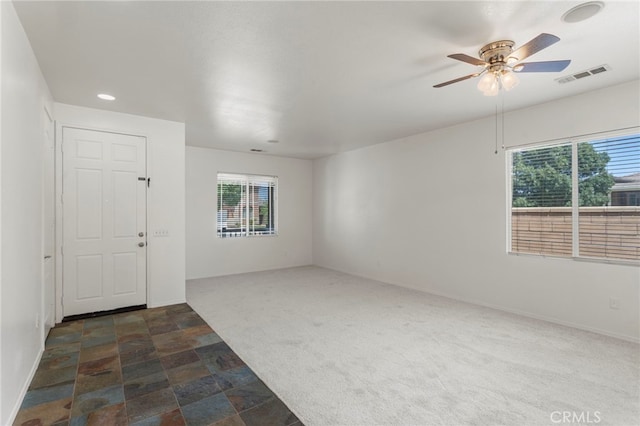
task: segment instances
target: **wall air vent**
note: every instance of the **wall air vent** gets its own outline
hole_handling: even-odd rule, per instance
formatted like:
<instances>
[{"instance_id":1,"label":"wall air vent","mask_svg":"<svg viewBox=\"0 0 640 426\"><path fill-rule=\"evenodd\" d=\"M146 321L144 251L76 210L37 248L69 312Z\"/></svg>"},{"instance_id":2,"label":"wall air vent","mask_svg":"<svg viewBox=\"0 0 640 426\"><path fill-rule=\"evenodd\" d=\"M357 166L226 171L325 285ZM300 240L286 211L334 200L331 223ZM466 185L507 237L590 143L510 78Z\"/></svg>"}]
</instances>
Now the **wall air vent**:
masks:
<instances>
[{"instance_id":1,"label":"wall air vent","mask_svg":"<svg viewBox=\"0 0 640 426\"><path fill-rule=\"evenodd\" d=\"M574 81L580 79L588 77L605 72L611 70L610 66L605 64L586 70L569 75L558 78L555 80L559 83L562 84Z\"/></svg>"}]
</instances>

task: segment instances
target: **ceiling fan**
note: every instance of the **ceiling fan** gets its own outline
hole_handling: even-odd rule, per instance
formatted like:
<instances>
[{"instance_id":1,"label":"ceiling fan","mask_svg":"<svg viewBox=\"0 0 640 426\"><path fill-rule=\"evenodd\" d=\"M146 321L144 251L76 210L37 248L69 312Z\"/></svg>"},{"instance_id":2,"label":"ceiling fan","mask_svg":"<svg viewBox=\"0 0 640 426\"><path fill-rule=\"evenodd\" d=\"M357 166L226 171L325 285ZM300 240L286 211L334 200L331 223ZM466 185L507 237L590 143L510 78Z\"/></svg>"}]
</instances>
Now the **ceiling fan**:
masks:
<instances>
[{"instance_id":1,"label":"ceiling fan","mask_svg":"<svg viewBox=\"0 0 640 426\"><path fill-rule=\"evenodd\" d=\"M521 62L521 61L561 40L553 34L542 33L517 49L513 51L514 42L510 40L502 40L490 43L482 47L479 51L480 59L461 53L447 55L451 58L474 65L482 67L481 71L432 86L438 88L469 79L482 76L477 87L487 96L496 96L500 89L510 90L517 85L519 81L515 73L528 72L559 72L563 70L570 64L571 60L563 60L536 62Z\"/></svg>"}]
</instances>

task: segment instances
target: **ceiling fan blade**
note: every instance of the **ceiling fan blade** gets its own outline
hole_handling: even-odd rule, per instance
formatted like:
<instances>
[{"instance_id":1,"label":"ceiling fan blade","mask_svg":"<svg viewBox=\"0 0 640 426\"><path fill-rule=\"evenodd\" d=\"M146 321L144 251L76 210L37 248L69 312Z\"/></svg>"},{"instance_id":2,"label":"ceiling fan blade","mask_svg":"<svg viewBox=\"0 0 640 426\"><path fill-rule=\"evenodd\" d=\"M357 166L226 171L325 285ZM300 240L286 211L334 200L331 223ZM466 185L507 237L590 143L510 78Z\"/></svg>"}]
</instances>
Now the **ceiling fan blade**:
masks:
<instances>
[{"instance_id":1,"label":"ceiling fan blade","mask_svg":"<svg viewBox=\"0 0 640 426\"><path fill-rule=\"evenodd\" d=\"M442 83L433 86L434 88L438 88L462 81L475 77L479 76L481 73L476 73L455 79Z\"/></svg>"},{"instance_id":2,"label":"ceiling fan blade","mask_svg":"<svg viewBox=\"0 0 640 426\"><path fill-rule=\"evenodd\" d=\"M524 72L559 72L563 70L570 64L571 60L559 60L555 61L532 62L524 63L520 63L514 67L514 71L519 73Z\"/></svg>"},{"instance_id":3,"label":"ceiling fan blade","mask_svg":"<svg viewBox=\"0 0 640 426\"><path fill-rule=\"evenodd\" d=\"M542 33L510 54L508 58L515 58L517 61L521 61L545 48L550 46L560 40L560 38L552 34Z\"/></svg>"},{"instance_id":4,"label":"ceiling fan blade","mask_svg":"<svg viewBox=\"0 0 640 426\"><path fill-rule=\"evenodd\" d=\"M486 66L489 64L488 63L480 59L472 57L468 55L461 53L457 53L459 54L454 54L448 55L448 57L454 59L474 65L482 66Z\"/></svg>"}]
</instances>

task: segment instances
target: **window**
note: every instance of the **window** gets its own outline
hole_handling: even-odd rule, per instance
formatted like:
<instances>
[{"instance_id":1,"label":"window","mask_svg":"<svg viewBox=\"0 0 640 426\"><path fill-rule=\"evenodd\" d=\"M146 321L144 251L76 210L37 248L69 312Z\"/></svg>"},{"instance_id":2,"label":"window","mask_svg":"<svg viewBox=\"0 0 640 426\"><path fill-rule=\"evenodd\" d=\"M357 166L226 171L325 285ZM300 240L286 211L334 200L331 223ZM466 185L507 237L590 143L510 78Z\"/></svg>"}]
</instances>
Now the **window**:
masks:
<instances>
[{"instance_id":1,"label":"window","mask_svg":"<svg viewBox=\"0 0 640 426\"><path fill-rule=\"evenodd\" d=\"M277 177L265 176L218 173L217 178L217 236L222 237L235 237L273 235L277 233L276 209L277 187Z\"/></svg>"},{"instance_id":2,"label":"window","mask_svg":"<svg viewBox=\"0 0 640 426\"><path fill-rule=\"evenodd\" d=\"M508 162L510 171L510 226L509 251L515 253L526 253L566 257L579 257L622 260L640 260L640 153L640 133L628 135L606 136L532 148L509 150Z\"/></svg>"}]
</instances>

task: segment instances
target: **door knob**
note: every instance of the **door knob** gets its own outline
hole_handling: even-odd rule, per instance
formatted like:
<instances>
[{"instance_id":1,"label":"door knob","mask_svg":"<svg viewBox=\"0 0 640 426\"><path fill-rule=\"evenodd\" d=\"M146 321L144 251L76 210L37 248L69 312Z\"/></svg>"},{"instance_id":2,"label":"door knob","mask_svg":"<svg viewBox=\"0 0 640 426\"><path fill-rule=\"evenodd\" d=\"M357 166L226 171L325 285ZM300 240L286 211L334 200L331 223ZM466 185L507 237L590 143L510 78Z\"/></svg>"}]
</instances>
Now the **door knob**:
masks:
<instances>
[{"instance_id":1,"label":"door knob","mask_svg":"<svg viewBox=\"0 0 640 426\"><path fill-rule=\"evenodd\" d=\"M144 236L144 232L139 232L138 235L139 237L143 237Z\"/></svg>"},{"instance_id":2,"label":"door knob","mask_svg":"<svg viewBox=\"0 0 640 426\"><path fill-rule=\"evenodd\" d=\"M144 247L145 245L145 243L143 242L141 242L139 243L138 244L139 247Z\"/></svg>"}]
</instances>

